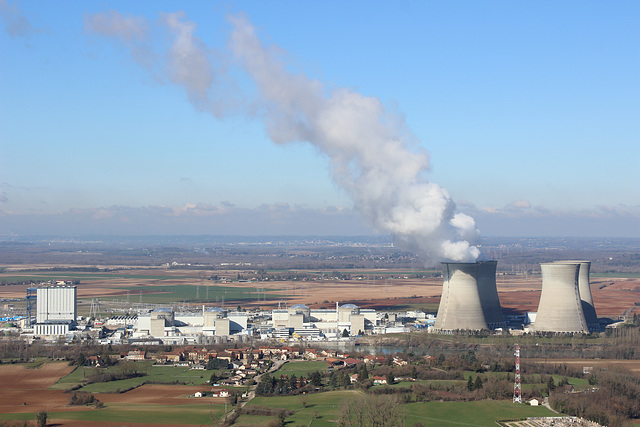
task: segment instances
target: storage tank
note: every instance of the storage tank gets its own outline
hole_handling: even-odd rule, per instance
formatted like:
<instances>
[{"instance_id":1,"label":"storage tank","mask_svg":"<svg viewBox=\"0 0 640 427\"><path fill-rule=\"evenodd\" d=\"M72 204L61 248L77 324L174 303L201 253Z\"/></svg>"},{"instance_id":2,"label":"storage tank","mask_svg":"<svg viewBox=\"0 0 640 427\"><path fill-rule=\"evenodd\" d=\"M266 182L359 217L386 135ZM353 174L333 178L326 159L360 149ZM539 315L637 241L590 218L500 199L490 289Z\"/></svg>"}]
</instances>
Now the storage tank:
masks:
<instances>
[{"instance_id":1,"label":"storage tank","mask_svg":"<svg viewBox=\"0 0 640 427\"><path fill-rule=\"evenodd\" d=\"M578 281L581 263L558 263L541 263L542 279L542 291L536 319L531 329L538 331L559 332L578 332L587 333L588 329L583 310L580 295Z\"/></svg>"},{"instance_id":2,"label":"storage tank","mask_svg":"<svg viewBox=\"0 0 640 427\"><path fill-rule=\"evenodd\" d=\"M554 261L557 263L561 263L580 264L580 268L578 278L578 285L581 302L587 326L590 331L598 331L600 328L591 292L590 283L590 268L591 262L582 260L566 260L561 261Z\"/></svg>"}]
</instances>

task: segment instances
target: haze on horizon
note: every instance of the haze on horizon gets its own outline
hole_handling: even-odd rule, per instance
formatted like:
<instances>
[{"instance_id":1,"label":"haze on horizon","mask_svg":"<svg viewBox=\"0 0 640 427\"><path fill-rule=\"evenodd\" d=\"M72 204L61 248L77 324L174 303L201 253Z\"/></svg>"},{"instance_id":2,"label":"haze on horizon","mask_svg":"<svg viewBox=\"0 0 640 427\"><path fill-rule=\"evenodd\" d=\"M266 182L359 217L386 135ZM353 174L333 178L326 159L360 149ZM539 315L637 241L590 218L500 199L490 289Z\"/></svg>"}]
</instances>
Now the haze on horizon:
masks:
<instances>
[{"instance_id":1,"label":"haze on horizon","mask_svg":"<svg viewBox=\"0 0 640 427\"><path fill-rule=\"evenodd\" d=\"M575 236L640 236L640 114L640 31L635 23L640 7L636 2L542 2L534 4L438 2L379 3L368 11L356 3L235 2L231 5L111 2L108 10L97 4L68 3L54 4L0 0L0 44L5 60L0 75L0 179L0 234L122 234L357 235L387 232L388 220L367 210L376 206L376 194L359 201L366 188L347 173L335 175L342 158L320 141L311 145L296 142L314 138L308 121L332 94L347 94L384 111L382 133L391 129L411 156L397 158L401 165L418 158L414 175L419 182L437 183L450 210L476 219L465 230L479 229L485 235ZM255 39L287 76L277 94L265 93L277 76L265 76L263 62L252 76L250 61L257 59L256 50L245 49L244 64L233 54L232 34L238 35L238 20L255 29ZM295 109L270 111L261 100L277 98L297 84L302 96L286 99ZM408 179L388 156L396 184ZM291 123L302 117L295 127L277 127L286 113ZM261 89L259 79L269 77L269 84ZM317 102L305 102L318 92ZM385 162L370 167L377 171Z\"/></svg>"}]
</instances>

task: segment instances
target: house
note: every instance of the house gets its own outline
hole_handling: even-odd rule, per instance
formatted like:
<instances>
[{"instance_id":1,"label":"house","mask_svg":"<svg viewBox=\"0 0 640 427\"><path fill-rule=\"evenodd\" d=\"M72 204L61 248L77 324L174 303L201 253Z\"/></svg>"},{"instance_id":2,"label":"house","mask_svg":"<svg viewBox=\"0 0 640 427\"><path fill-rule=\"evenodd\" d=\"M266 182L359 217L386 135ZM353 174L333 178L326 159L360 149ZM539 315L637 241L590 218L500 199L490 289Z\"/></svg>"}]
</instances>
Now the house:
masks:
<instances>
[{"instance_id":1,"label":"house","mask_svg":"<svg viewBox=\"0 0 640 427\"><path fill-rule=\"evenodd\" d=\"M369 355L364 357L364 359L365 363L370 364L381 364L385 363L386 360L384 356L377 356Z\"/></svg>"},{"instance_id":2,"label":"house","mask_svg":"<svg viewBox=\"0 0 640 427\"><path fill-rule=\"evenodd\" d=\"M124 357L126 360L139 361L144 360L145 358L146 352L142 350L138 350L136 349L128 352L126 356Z\"/></svg>"},{"instance_id":3,"label":"house","mask_svg":"<svg viewBox=\"0 0 640 427\"><path fill-rule=\"evenodd\" d=\"M408 362L396 356L394 356L392 361L394 365L399 366L404 366L408 364Z\"/></svg>"},{"instance_id":4,"label":"house","mask_svg":"<svg viewBox=\"0 0 640 427\"><path fill-rule=\"evenodd\" d=\"M195 398L201 398L203 396L202 392L196 392L194 395Z\"/></svg>"},{"instance_id":5,"label":"house","mask_svg":"<svg viewBox=\"0 0 640 427\"><path fill-rule=\"evenodd\" d=\"M564 385L562 389L564 393L570 394L575 392L575 390L573 386L569 384L565 385Z\"/></svg>"},{"instance_id":6,"label":"house","mask_svg":"<svg viewBox=\"0 0 640 427\"><path fill-rule=\"evenodd\" d=\"M224 398L229 397L230 393L228 389L215 389L215 388L211 390L212 392L212 397L219 397Z\"/></svg>"},{"instance_id":7,"label":"house","mask_svg":"<svg viewBox=\"0 0 640 427\"><path fill-rule=\"evenodd\" d=\"M355 374L350 375L350 380L352 384L355 383L357 383L358 379L358 375L359 376L357 373Z\"/></svg>"},{"instance_id":8,"label":"house","mask_svg":"<svg viewBox=\"0 0 640 427\"><path fill-rule=\"evenodd\" d=\"M539 406L539 402L538 400L534 398L529 401L530 406Z\"/></svg>"},{"instance_id":9,"label":"house","mask_svg":"<svg viewBox=\"0 0 640 427\"><path fill-rule=\"evenodd\" d=\"M350 358L345 358L343 361L343 363L345 367L353 367L362 362L363 361L353 358L352 358L348 357Z\"/></svg>"},{"instance_id":10,"label":"house","mask_svg":"<svg viewBox=\"0 0 640 427\"><path fill-rule=\"evenodd\" d=\"M97 355L93 356L89 356L87 359L86 363L87 363L92 366L99 367L104 364L104 363L100 355Z\"/></svg>"},{"instance_id":11,"label":"house","mask_svg":"<svg viewBox=\"0 0 640 427\"><path fill-rule=\"evenodd\" d=\"M387 380L386 377L382 376L374 376L372 377L373 381L373 384L376 385L383 385L387 384Z\"/></svg>"}]
</instances>

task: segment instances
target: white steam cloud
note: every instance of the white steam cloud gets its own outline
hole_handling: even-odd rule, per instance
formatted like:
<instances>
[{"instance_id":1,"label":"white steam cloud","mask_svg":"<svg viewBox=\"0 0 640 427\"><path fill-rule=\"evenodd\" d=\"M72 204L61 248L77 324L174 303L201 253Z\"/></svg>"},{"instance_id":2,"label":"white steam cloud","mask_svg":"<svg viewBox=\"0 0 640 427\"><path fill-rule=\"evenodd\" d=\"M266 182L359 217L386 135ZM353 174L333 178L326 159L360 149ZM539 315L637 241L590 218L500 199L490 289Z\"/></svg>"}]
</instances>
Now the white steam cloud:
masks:
<instances>
[{"instance_id":1,"label":"white steam cloud","mask_svg":"<svg viewBox=\"0 0 640 427\"><path fill-rule=\"evenodd\" d=\"M258 90L258 102L245 105L244 113L259 111L271 139L276 143L309 142L330 158L334 180L350 195L356 208L377 231L392 235L397 246L418 253L431 263L443 260L473 263L482 255L474 244L478 237L475 221L470 216L457 212L455 204L445 189L426 180L429 163L427 154L411 145L412 138L402 119L386 110L379 100L345 89L330 90L319 81L288 71L276 47L263 45L253 26L243 14L229 17L232 26L230 60L235 61L251 78ZM173 37L173 44L164 54L164 63L160 67L172 82L184 88L190 101L199 109L221 116L238 107L239 94L221 90L230 80L229 74L214 61L212 51L195 35L196 25L188 20L182 12L164 15L160 21ZM134 45L124 36L137 33L130 28L136 19L109 12L86 17L85 26L91 31L118 39L131 50L132 56L141 55L139 43ZM136 61L141 65L153 70L159 66ZM139 28L144 29L147 24L141 22ZM222 55L216 54L217 63Z\"/></svg>"}]
</instances>

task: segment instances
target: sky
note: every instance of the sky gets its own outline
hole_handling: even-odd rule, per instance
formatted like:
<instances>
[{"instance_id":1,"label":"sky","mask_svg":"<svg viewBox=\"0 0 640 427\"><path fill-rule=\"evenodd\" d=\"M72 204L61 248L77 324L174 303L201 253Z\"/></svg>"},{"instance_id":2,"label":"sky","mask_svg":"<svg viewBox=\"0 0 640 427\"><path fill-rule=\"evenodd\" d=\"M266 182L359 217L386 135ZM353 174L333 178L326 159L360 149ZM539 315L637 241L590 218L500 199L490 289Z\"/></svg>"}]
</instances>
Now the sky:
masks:
<instances>
[{"instance_id":1,"label":"sky","mask_svg":"<svg viewBox=\"0 0 640 427\"><path fill-rule=\"evenodd\" d=\"M482 235L640 237L640 3L636 1L296 1L165 2L161 1L0 1L0 235L41 234L134 234L335 235L390 234L406 248L462 260Z\"/></svg>"}]
</instances>

